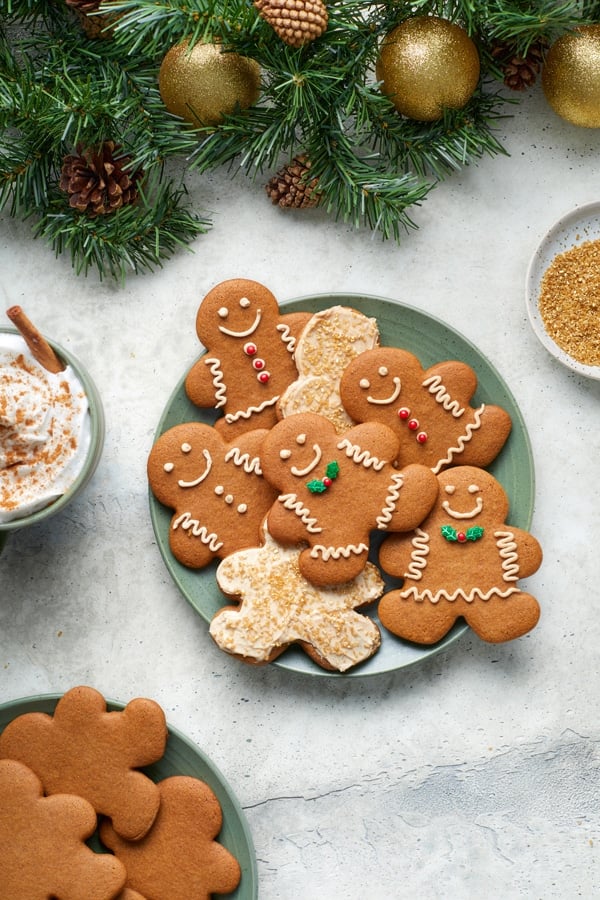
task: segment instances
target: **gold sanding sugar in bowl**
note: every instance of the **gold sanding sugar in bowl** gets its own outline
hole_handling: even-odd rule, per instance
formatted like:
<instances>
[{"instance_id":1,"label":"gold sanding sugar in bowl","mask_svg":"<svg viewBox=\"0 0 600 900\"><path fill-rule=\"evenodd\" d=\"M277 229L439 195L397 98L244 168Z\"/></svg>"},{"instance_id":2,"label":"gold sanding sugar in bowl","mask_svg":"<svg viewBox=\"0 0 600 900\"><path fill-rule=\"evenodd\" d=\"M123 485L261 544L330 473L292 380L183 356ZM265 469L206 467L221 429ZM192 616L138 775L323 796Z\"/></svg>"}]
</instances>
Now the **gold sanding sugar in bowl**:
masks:
<instances>
[{"instance_id":1,"label":"gold sanding sugar in bowl","mask_svg":"<svg viewBox=\"0 0 600 900\"><path fill-rule=\"evenodd\" d=\"M580 363L592 366L600 366L600 239L585 242L557 255L552 261L542 279L538 307L547 332L559 347Z\"/></svg>"}]
</instances>

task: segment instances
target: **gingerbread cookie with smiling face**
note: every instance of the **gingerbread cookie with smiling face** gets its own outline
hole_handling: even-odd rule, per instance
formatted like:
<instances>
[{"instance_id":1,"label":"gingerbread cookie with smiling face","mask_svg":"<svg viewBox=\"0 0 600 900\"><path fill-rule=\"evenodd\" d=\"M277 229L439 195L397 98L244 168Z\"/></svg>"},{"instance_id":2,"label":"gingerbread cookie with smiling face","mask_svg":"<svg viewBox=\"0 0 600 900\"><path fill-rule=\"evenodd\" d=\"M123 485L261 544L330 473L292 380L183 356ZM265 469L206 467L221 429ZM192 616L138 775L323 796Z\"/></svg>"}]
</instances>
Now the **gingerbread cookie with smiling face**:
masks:
<instances>
[{"instance_id":1,"label":"gingerbread cookie with smiling face","mask_svg":"<svg viewBox=\"0 0 600 900\"><path fill-rule=\"evenodd\" d=\"M258 545L263 519L276 497L276 492L262 477L260 453L267 431L257 430L242 435L227 443L215 428L203 423L188 423L172 427L158 439L150 453L147 466L150 487L157 499L166 506L174 510L169 533L169 544L174 556L183 564L191 568L202 568L217 558L222 558L235 551Z\"/></svg>"},{"instance_id":2,"label":"gingerbread cookie with smiling face","mask_svg":"<svg viewBox=\"0 0 600 900\"><path fill-rule=\"evenodd\" d=\"M396 531L410 530L424 518L433 504L437 494L437 481L432 472L424 466L409 466L401 470L392 466L398 450L398 442L393 432L382 424L370 423L356 426L339 435L329 420L314 413L302 413L282 420L267 434L262 451L264 477L279 490L280 494L268 515L268 530L275 540L287 546L301 542L309 545L299 554L299 570L307 580L318 585L339 584L353 579L364 569L369 551L370 532L374 529Z\"/></svg>"},{"instance_id":3,"label":"gingerbread cookie with smiling face","mask_svg":"<svg viewBox=\"0 0 600 900\"><path fill-rule=\"evenodd\" d=\"M379 648L381 640L379 628L368 616L358 613L357 609L378 599L384 591L384 583L376 567L370 562L353 581L327 588L314 586L304 578L299 569L299 547L285 547L275 542L265 529L263 546L232 554L220 563L216 573L217 583L225 595L239 602L239 606L225 607L214 616L210 625L210 634L220 648L245 662L259 664L271 662L292 644L297 644L319 665L325 669L344 672L371 657Z\"/></svg>"},{"instance_id":4,"label":"gingerbread cookie with smiling face","mask_svg":"<svg viewBox=\"0 0 600 900\"><path fill-rule=\"evenodd\" d=\"M483 404L474 407L469 404L477 388L477 376L470 366L459 361L440 362L425 370L415 355L403 349L386 347L366 351L349 364L341 379L340 391L343 404L349 415L357 422L380 422L393 429L399 440L398 464L418 463L429 466L435 474L452 465L472 465L485 468L498 454L506 442L512 426L509 414L501 407Z\"/></svg>"},{"instance_id":5,"label":"gingerbread cookie with smiling face","mask_svg":"<svg viewBox=\"0 0 600 900\"><path fill-rule=\"evenodd\" d=\"M40 779L32 770L19 761L5 759L0 761L0 896L5 900L43 900L48 897L57 900L114 900L125 883L126 873L124 866L110 854L93 852L84 842L95 832L97 820L93 807L81 797L68 794L44 796Z\"/></svg>"},{"instance_id":6,"label":"gingerbread cookie with smiling face","mask_svg":"<svg viewBox=\"0 0 600 900\"><path fill-rule=\"evenodd\" d=\"M208 351L191 368L185 380L185 390L190 400L198 407L215 408L224 414L214 424L227 441L248 430L271 427L277 421L276 404L285 389L298 375L293 356L298 335L310 318L310 313L281 314L277 300L271 292L261 284L247 279L232 279L219 284L207 294L200 305L196 320L197 335Z\"/></svg>"},{"instance_id":7,"label":"gingerbread cookie with smiling face","mask_svg":"<svg viewBox=\"0 0 600 900\"><path fill-rule=\"evenodd\" d=\"M536 598L518 588L518 580L536 572L542 562L542 550L537 540L529 533L506 523L509 507L507 495L497 480L489 473L477 467L459 466L440 472L438 501L427 518L410 535L392 535L384 539L380 548L379 561L383 570L393 576L403 578L402 588L386 592L379 604L379 616L383 626L396 635L416 643L431 644L443 638L458 618L462 617L483 640L496 643L519 637L535 627L541 612Z\"/></svg>"}]
</instances>

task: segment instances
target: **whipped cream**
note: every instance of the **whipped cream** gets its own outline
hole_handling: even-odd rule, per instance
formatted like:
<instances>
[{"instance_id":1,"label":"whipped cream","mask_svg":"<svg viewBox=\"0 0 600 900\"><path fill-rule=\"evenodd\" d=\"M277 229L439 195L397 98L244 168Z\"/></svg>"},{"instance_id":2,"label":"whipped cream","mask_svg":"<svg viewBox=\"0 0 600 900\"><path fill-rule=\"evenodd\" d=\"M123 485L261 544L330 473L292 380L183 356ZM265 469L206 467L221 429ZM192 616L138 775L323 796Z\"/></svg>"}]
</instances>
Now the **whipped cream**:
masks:
<instances>
[{"instance_id":1,"label":"whipped cream","mask_svg":"<svg viewBox=\"0 0 600 900\"><path fill-rule=\"evenodd\" d=\"M71 366L56 374L48 372L35 360L22 337L17 334L2 332L0 336L0 524L22 518L47 506L64 494L73 484L85 463L91 440L91 428L88 399L80 381Z\"/></svg>"}]
</instances>

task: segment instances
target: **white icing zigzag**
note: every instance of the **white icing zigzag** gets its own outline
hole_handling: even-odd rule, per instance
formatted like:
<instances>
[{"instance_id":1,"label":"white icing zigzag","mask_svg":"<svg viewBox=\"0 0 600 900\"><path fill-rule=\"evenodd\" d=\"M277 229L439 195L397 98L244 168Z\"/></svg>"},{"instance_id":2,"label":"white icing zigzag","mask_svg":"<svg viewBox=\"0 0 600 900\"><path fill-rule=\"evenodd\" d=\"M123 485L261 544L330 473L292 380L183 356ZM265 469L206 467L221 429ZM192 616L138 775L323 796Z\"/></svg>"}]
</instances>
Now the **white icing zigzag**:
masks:
<instances>
[{"instance_id":1,"label":"white icing zigzag","mask_svg":"<svg viewBox=\"0 0 600 900\"><path fill-rule=\"evenodd\" d=\"M432 470L434 474L438 474L442 466L449 464L453 461L455 454L460 453L464 450L465 445L471 440L474 431L481 427L481 418L486 404L482 404L478 409L474 410L474 415L475 421L467 424L465 434L460 436L457 441L457 446L448 449L448 456L444 459L440 460Z\"/></svg>"},{"instance_id":2,"label":"white icing zigzag","mask_svg":"<svg viewBox=\"0 0 600 900\"><path fill-rule=\"evenodd\" d=\"M226 387L223 381L223 372L221 368L220 360L216 358L205 358L203 362L208 366L213 377L213 386L215 390L215 395L216 399L215 408L219 408L226 404Z\"/></svg>"},{"instance_id":3,"label":"white icing zigzag","mask_svg":"<svg viewBox=\"0 0 600 900\"><path fill-rule=\"evenodd\" d=\"M371 455L367 450L362 450L358 445L352 444L346 437L337 444L337 448L344 451L348 457L358 464L362 464L366 468L372 468L376 470L381 470L386 464L386 460L380 460L376 457Z\"/></svg>"},{"instance_id":4,"label":"white icing zigzag","mask_svg":"<svg viewBox=\"0 0 600 900\"><path fill-rule=\"evenodd\" d=\"M411 560L403 577L418 580L422 578L423 571L426 567L427 563L426 558L430 551L429 543L430 537L428 533L419 528L415 529L415 535L412 540L413 549L411 555Z\"/></svg>"},{"instance_id":5,"label":"white icing zigzag","mask_svg":"<svg viewBox=\"0 0 600 900\"><path fill-rule=\"evenodd\" d=\"M455 418L459 418L464 412L464 408L461 408L457 400L453 400L445 388L439 375L433 375L423 381L423 387L427 387L430 393L434 396L436 401L442 405L444 409L452 414Z\"/></svg>"},{"instance_id":6,"label":"white icing zigzag","mask_svg":"<svg viewBox=\"0 0 600 900\"><path fill-rule=\"evenodd\" d=\"M213 553L217 552L223 545L223 541L220 541L217 534L209 532L204 525L200 525L199 521L193 518L189 512L184 512L172 522L172 529L175 530L180 526L194 537L198 537L204 545L205 543Z\"/></svg>"},{"instance_id":7,"label":"white icing zigzag","mask_svg":"<svg viewBox=\"0 0 600 900\"><path fill-rule=\"evenodd\" d=\"M376 520L376 525L378 529L385 530L390 522L400 495L400 491L404 482L403 476L401 472L397 472L392 475L392 482L382 510Z\"/></svg>"},{"instance_id":8,"label":"white icing zigzag","mask_svg":"<svg viewBox=\"0 0 600 900\"><path fill-rule=\"evenodd\" d=\"M317 525L318 521L316 517L312 517L309 509L303 506L302 502L298 498L296 494L292 493L288 494L283 494L278 497L278 501L282 503L285 508L291 510L299 517L309 533L320 533L323 529Z\"/></svg>"},{"instance_id":9,"label":"white icing zigzag","mask_svg":"<svg viewBox=\"0 0 600 900\"><path fill-rule=\"evenodd\" d=\"M281 339L289 353L293 355L296 344L295 336L291 335L289 326L285 323L281 323L276 326L276 330L280 332Z\"/></svg>"},{"instance_id":10,"label":"white icing zigzag","mask_svg":"<svg viewBox=\"0 0 600 900\"><path fill-rule=\"evenodd\" d=\"M508 582L518 580L519 567L517 550L517 546L512 532L503 532L499 531L494 533L499 551L499 554L502 559L503 580Z\"/></svg>"},{"instance_id":11,"label":"white icing zigzag","mask_svg":"<svg viewBox=\"0 0 600 900\"><path fill-rule=\"evenodd\" d=\"M348 558L352 553L359 555L369 550L368 544L363 543L356 545L349 544L344 547L326 547L323 545L315 545L311 550L310 555L313 559L321 556L324 562L331 558L336 559L343 557Z\"/></svg>"},{"instance_id":12,"label":"white icing zigzag","mask_svg":"<svg viewBox=\"0 0 600 900\"><path fill-rule=\"evenodd\" d=\"M230 424L241 418L249 419L252 414L261 412L268 407L276 404L279 399L279 394L266 400L258 406L251 406L246 410L241 410L235 413L227 413L225 416L226 421Z\"/></svg>"},{"instance_id":13,"label":"white icing zigzag","mask_svg":"<svg viewBox=\"0 0 600 900\"><path fill-rule=\"evenodd\" d=\"M242 453L237 447L233 447L225 454L225 462L233 461L234 465L243 467L245 472L250 473L254 473L258 475L262 475L262 471L259 457L252 457L248 452Z\"/></svg>"},{"instance_id":14,"label":"white icing zigzag","mask_svg":"<svg viewBox=\"0 0 600 900\"><path fill-rule=\"evenodd\" d=\"M423 601L428 600L433 603L437 603L442 599L452 602L458 599L462 599L469 603L477 599L484 601L488 600L492 597L506 598L519 591L516 586L509 587L502 591L497 587L492 587L485 594L478 588L473 588L468 595L463 588L458 588L450 595L445 589L441 589L434 594L429 588L420 593L415 585L408 589L400 591L400 595L404 598L408 598L412 596L415 601Z\"/></svg>"}]
</instances>

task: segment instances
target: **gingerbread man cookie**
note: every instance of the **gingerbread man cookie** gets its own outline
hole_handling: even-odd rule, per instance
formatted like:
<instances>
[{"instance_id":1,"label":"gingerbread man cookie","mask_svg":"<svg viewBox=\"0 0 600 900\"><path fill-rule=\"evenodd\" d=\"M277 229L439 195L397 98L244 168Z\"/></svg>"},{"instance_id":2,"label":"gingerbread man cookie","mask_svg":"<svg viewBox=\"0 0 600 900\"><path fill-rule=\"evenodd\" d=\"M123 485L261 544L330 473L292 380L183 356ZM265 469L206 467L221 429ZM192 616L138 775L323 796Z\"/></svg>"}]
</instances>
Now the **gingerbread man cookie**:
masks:
<instances>
[{"instance_id":1,"label":"gingerbread man cookie","mask_svg":"<svg viewBox=\"0 0 600 900\"><path fill-rule=\"evenodd\" d=\"M378 345L379 341L379 331L376 320L368 317L355 309L338 305L323 310L314 314L303 330L297 342L295 356L298 378L287 387L277 405L277 411L280 418L303 412L314 412L331 420L340 433L356 424L343 408L339 391L341 375L351 360L361 353Z\"/></svg>"},{"instance_id":2,"label":"gingerbread man cookie","mask_svg":"<svg viewBox=\"0 0 600 900\"><path fill-rule=\"evenodd\" d=\"M509 505L505 490L491 474L477 467L463 466L448 469L438 475L439 489L438 501L427 518L409 535L392 535L383 539L378 561L385 572L404 579L402 588L386 592L379 604L379 617L384 627L398 636L417 643L430 644L437 642L449 631L457 618L462 617L483 640L496 643L519 637L535 627L541 612L536 598L518 588L518 580L536 572L542 562L542 551L537 540L529 533L506 523Z\"/></svg>"},{"instance_id":3,"label":"gingerbread man cookie","mask_svg":"<svg viewBox=\"0 0 600 900\"><path fill-rule=\"evenodd\" d=\"M121 862L109 854L93 852L85 842L95 832L97 821L95 811L89 803L80 797L68 794L44 796L41 782L37 775L21 762L3 758L0 762L0 893L2 900L41 900L48 897L57 900L112 900L118 896L125 883L126 871Z\"/></svg>"},{"instance_id":4,"label":"gingerbread man cookie","mask_svg":"<svg viewBox=\"0 0 600 900\"><path fill-rule=\"evenodd\" d=\"M155 819L160 801L157 787L140 769L159 760L164 754L167 737L167 728L163 711L154 701L140 698L130 701L122 711L107 711L106 702L100 693L91 687L80 686L66 692L56 706L53 716L38 712L26 713L12 720L0 735L0 757L18 760L31 768L39 777L47 794L71 793L90 801L96 813L111 817L115 830L128 839L136 840L148 831Z\"/></svg>"},{"instance_id":5,"label":"gingerbread man cookie","mask_svg":"<svg viewBox=\"0 0 600 900\"><path fill-rule=\"evenodd\" d=\"M218 585L225 595L241 602L239 607L225 607L212 618L209 631L219 648L247 662L260 664L271 662L292 644L299 644L315 662L324 668L343 672L372 656L380 646L380 630L371 619L354 610L379 598L384 590L384 583L375 566L369 563L353 581L328 588L317 587L306 580L300 572L298 560L300 550L295 547L282 547L265 531L263 547L234 553L219 564L216 575Z\"/></svg>"},{"instance_id":6,"label":"gingerbread man cookie","mask_svg":"<svg viewBox=\"0 0 600 900\"><path fill-rule=\"evenodd\" d=\"M418 463L429 466L435 474L452 465L472 465L485 468L497 455L505 444L512 426L509 414L500 407L481 403L476 408L469 405L477 386L477 377L472 368L461 361L440 362L426 370L412 353L399 348L384 347L366 351L349 364L342 377L340 391L343 404L348 414L357 422L373 421L382 423L393 429L400 441L397 464Z\"/></svg>"},{"instance_id":7,"label":"gingerbread man cookie","mask_svg":"<svg viewBox=\"0 0 600 900\"><path fill-rule=\"evenodd\" d=\"M174 556L183 564L192 568L200 568L239 549L256 546L259 541L263 519L276 496L276 492L262 477L260 450L267 434L266 430L255 430L227 443L215 428L203 423L187 423L172 427L158 439L150 452L147 468L151 490L160 502L175 511L170 523L169 542Z\"/></svg>"},{"instance_id":8,"label":"gingerbread man cookie","mask_svg":"<svg viewBox=\"0 0 600 900\"><path fill-rule=\"evenodd\" d=\"M151 830L142 840L133 842L123 840L107 822L102 823L100 830L101 840L127 868L127 886L154 900L208 900L215 894L226 894L235 890L240 882L241 872L237 859L221 844L215 840L222 827L222 812L218 799L208 785L196 778L184 775L168 777L158 783L161 801L159 813Z\"/></svg>"},{"instance_id":9,"label":"gingerbread man cookie","mask_svg":"<svg viewBox=\"0 0 600 900\"><path fill-rule=\"evenodd\" d=\"M310 313L280 314L278 303L273 294L261 284L247 279L232 279L216 285L201 302L196 319L196 332L207 351L191 368L185 380L185 389L190 400L199 407L214 408L224 413L214 425L227 441L246 431L258 428L270 428L277 420L276 405L285 388L298 376L293 356L298 335L310 317Z\"/></svg>"},{"instance_id":10,"label":"gingerbread man cookie","mask_svg":"<svg viewBox=\"0 0 600 900\"><path fill-rule=\"evenodd\" d=\"M432 472L424 466L409 466L401 470L391 465L398 452L398 440L390 429L375 422L355 426L339 436L330 420L313 413L302 413L281 420L269 433L264 442L262 456L264 477L281 492L268 515L268 530L275 540L287 546L301 542L309 544L299 555L299 570L308 581L318 585L330 585L352 580L363 570L368 558L370 533L374 529L396 531L412 530L428 513L437 496L437 481Z\"/></svg>"}]
</instances>

